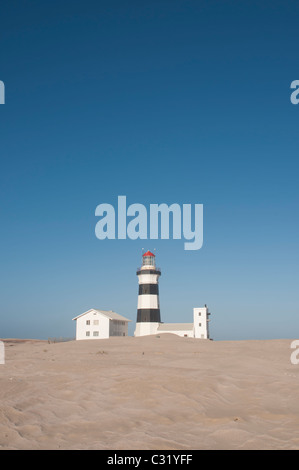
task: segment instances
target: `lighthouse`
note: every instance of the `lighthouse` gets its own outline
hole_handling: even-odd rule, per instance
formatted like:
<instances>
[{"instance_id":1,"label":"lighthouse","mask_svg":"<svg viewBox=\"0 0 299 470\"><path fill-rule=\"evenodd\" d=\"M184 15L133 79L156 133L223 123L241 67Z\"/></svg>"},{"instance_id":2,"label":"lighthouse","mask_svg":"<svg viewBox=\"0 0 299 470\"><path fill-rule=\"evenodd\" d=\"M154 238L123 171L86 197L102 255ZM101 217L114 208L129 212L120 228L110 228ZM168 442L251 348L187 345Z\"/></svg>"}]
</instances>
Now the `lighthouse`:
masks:
<instances>
[{"instance_id":1,"label":"lighthouse","mask_svg":"<svg viewBox=\"0 0 299 470\"><path fill-rule=\"evenodd\" d=\"M148 251L142 255L142 266L137 269L137 273L139 286L138 299L136 328L134 334L135 337L141 336L156 335L167 333L183 337L205 339L209 339L209 321L208 317L210 313L207 306L203 308L193 308L193 323L161 323L159 296L159 286L158 284L161 273L161 269L156 267L156 261L155 256L152 252Z\"/></svg>"},{"instance_id":2,"label":"lighthouse","mask_svg":"<svg viewBox=\"0 0 299 470\"><path fill-rule=\"evenodd\" d=\"M142 266L137 271L139 287L137 313L137 317L136 328L134 336L142 336L155 334L161 322L159 296L159 290L158 281L162 271L156 267L155 256L152 252L148 251L142 255Z\"/></svg>"}]
</instances>

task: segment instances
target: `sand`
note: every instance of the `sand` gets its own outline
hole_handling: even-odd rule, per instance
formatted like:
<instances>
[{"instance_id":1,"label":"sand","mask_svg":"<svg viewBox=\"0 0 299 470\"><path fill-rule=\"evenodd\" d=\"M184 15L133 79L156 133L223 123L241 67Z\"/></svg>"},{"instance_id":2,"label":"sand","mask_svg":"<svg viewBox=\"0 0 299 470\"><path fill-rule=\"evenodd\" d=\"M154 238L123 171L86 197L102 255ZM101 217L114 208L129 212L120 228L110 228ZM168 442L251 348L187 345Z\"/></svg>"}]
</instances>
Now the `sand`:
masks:
<instances>
[{"instance_id":1,"label":"sand","mask_svg":"<svg viewBox=\"0 0 299 470\"><path fill-rule=\"evenodd\" d=\"M213 341L184 338L166 334L159 336L136 338L130 337L56 343L37 341L5 341L6 364L0 366L0 449L89 449L130 450L157 449L161 450L210 449L299 449L299 367L290 363L291 340L245 341Z\"/></svg>"}]
</instances>

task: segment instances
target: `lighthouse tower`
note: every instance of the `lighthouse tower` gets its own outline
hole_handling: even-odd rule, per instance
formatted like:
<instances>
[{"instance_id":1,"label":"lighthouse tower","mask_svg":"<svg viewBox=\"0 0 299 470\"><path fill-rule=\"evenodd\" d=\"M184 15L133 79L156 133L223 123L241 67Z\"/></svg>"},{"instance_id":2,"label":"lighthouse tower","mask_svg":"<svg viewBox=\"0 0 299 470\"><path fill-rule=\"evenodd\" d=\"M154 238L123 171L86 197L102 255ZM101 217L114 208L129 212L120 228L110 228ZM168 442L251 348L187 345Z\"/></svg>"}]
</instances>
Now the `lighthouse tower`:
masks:
<instances>
[{"instance_id":1,"label":"lighthouse tower","mask_svg":"<svg viewBox=\"0 0 299 470\"><path fill-rule=\"evenodd\" d=\"M156 268L155 255L149 251L143 254L142 265L137 271L139 287L136 328L134 336L142 336L155 334L161 322L160 313L158 282L161 272L159 268Z\"/></svg>"}]
</instances>

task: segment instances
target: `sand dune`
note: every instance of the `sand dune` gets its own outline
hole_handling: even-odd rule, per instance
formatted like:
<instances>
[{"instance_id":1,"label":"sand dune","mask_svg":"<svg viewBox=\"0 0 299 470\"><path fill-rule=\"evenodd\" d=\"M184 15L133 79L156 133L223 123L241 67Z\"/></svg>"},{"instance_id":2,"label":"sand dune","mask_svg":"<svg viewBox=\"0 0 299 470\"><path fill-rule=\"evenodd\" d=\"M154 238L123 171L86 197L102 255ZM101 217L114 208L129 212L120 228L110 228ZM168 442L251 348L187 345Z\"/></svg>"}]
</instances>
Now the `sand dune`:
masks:
<instances>
[{"instance_id":1,"label":"sand dune","mask_svg":"<svg viewBox=\"0 0 299 470\"><path fill-rule=\"evenodd\" d=\"M0 366L0 449L209 449L299 449L299 402L298 397L299 367L290 363L290 340L252 341L223 341L215 342L184 338L166 334L159 337L121 338L48 344L40 341L9 341L5 342L6 364Z\"/></svg>"}]
</instances>

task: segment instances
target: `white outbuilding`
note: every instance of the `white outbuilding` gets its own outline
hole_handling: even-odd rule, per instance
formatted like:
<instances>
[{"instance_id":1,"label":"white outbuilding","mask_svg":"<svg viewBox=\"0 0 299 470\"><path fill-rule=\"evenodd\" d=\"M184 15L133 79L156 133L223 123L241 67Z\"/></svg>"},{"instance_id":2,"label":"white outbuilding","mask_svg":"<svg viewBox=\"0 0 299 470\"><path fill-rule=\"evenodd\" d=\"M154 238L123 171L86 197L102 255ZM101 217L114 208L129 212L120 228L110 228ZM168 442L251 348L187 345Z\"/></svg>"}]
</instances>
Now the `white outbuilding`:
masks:
<instances>
[{"instance_id":1,"label":"white outbuilding","mask_svg":"<svg viewBox=\"0 0 299 470\"><path fill-rule=\"evenodd\" d=\"M131 320L128 319L111 310L107 311L95 309L91 309L73 318L76 323L76 340L95 339L105 339L114 336L128 336L128 324Z\"/></svg>"},{"instance_id":2,"label":"white outbuilding","mask_svg":"<svg viewBox=\"0 0 299 470\"><path fill-rule=\"evenodd\" d=\"M155 322L139 324L137 322L134 336L142 336L158 334L165 333L169 333L177 335L182 337L186 337L204 339L210 339L209 332L209 317L210 313L206 305L202 308L193 308L193 323L169 323Z\"/></svg>"}]
</instances>

